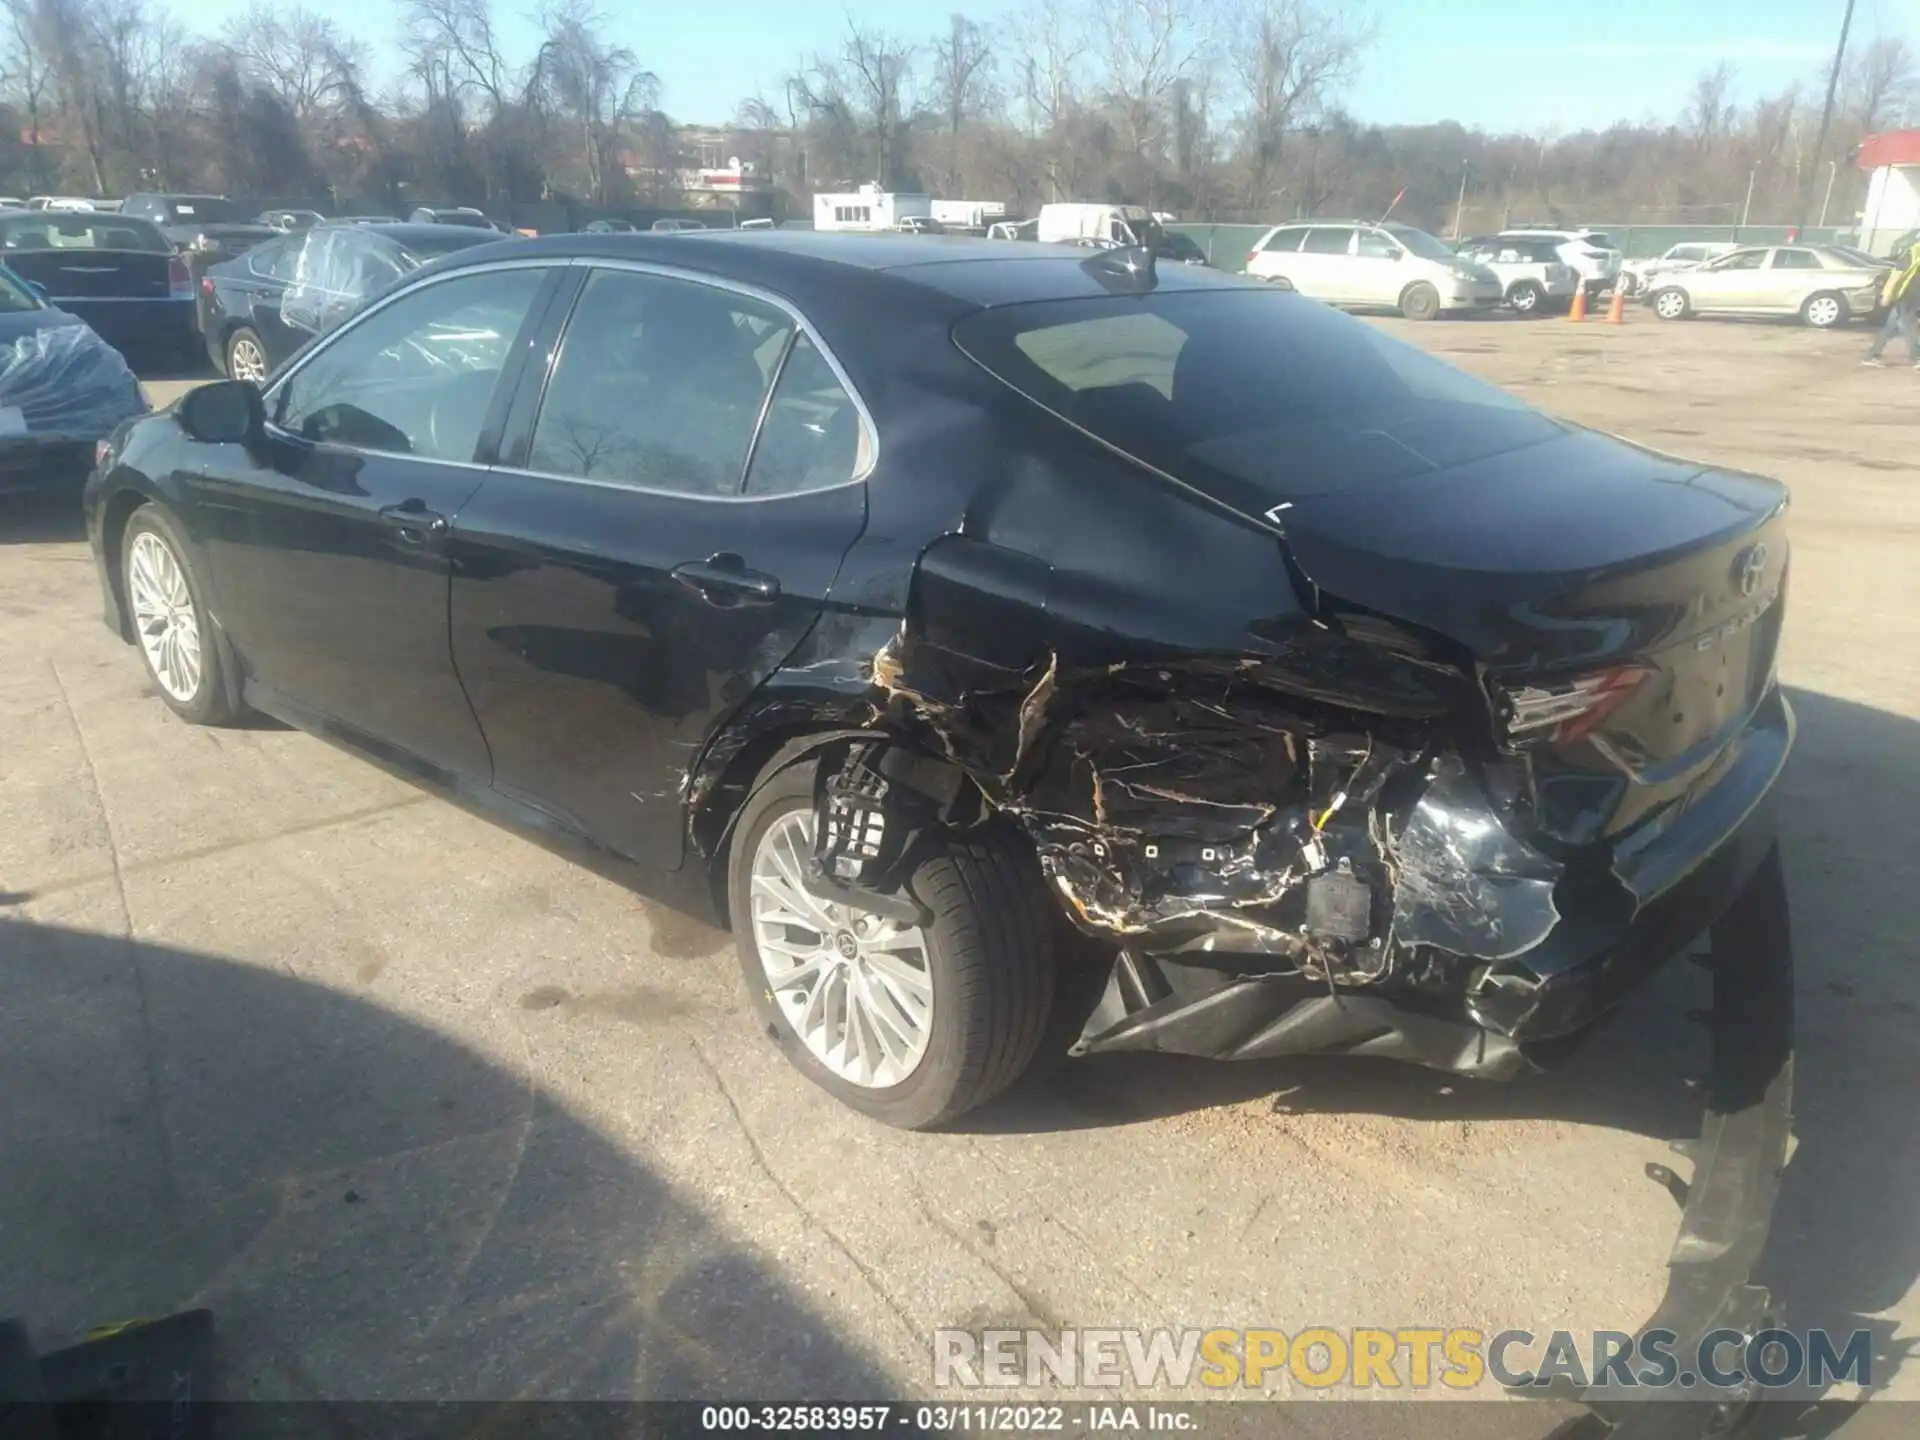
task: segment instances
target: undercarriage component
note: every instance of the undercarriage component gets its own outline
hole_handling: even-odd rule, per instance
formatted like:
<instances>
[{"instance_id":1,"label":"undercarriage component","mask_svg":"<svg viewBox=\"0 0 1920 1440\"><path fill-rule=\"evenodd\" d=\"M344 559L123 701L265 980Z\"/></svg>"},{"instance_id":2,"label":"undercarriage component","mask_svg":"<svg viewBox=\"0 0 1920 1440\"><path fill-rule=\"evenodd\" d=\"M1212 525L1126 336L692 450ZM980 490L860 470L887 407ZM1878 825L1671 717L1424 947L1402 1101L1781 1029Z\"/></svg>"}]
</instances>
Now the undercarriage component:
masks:
<instances>
[{"instance_id":1,"label":"undercarriage component","mask_svg":"<svg viewBox=\"0 0 1920 1440\"><path fill-rule=\"evenodd\" d=\"M1364 993L1330 992L1324 983L1306 977L1259 975L1174 962L1123 950L1101 998L1070 1052L1076 1055L1121 1051L1154 1051L1233 1059L1266 1059L1310 1053L1345 1053L1398 1059L1487 1079L1508 1079L1526 1069L1527 1062L1513 1041L1468 1023L1411 1012L1386 999Z\"/></svg>"}]
</instances>

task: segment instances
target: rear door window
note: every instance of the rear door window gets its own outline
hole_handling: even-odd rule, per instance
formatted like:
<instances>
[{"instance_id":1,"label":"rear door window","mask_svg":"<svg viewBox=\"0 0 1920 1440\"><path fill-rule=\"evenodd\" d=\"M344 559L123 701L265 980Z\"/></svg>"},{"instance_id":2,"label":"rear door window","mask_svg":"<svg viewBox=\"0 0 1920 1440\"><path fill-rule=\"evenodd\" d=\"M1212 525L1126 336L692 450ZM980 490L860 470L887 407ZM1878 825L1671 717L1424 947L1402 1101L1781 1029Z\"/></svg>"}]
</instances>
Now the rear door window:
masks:
<instances>
[{"instance_id":1,"label":"rear door window","mask_svg":"<svg viewBox=\"0 0 1920 1440\"><path fill-rule=\"evenodd\" d=\"M1347 255L1351 249L1355 231L1353 227L1331 227L1317 226L1309 229L1301 253L1336 255Z\"/></svg>"},{"instance_id":2,"label":"rear door window","mask_svg":"<svg viewBox=\"0 0 1920 1440\"><path fill-rule=\"evenodd\" d=\"M605 270L593 273L575 306L534 427L526 469L542 473L632 485L637 488L707 496L738 496L752 441L776 371L796 328L790 315L768 302L709 285L652 274ZM809 475L815 451L793 464Z\"/></svg>"},{"instance_id":3,"label":"rear door window","mask_svg":"<svg viewBox=\"0 0 1920 1440\"><path fill-rule=\"evenodd\" d=\"M1294 295L1232 291L1171 293L1009 305L971 315L955 328L959 347L1016 391L1113 446L1252 515L1295 498L1405 478L1542 442L1563 433L1560 426L1522 402L1373 327Z\"/></svg>"},{"instance_id":4,"label":"rear door window","mask_svg":"<svg viewBox=\"0 0 1920 1440\"><path fill-rule=\"evenodd\" d=\"M782 365L753 452L744 488L748 495L793 494L847 482L867 468L867 435L852 397L812 339L803 332L794 337Z\"/></svg>"},{"instance_id":5,"label":"rear door window","mask_svg":"<svg viewBox=\"0 0 1920 1440\"><path fill-rule=\"evenodd\" d=\"M1794 269L1809 270L1822 268L1817 257L1813 252L1802 249L1779 249L1774 252L1770 269Z\"/></svg>"}]
</instances>

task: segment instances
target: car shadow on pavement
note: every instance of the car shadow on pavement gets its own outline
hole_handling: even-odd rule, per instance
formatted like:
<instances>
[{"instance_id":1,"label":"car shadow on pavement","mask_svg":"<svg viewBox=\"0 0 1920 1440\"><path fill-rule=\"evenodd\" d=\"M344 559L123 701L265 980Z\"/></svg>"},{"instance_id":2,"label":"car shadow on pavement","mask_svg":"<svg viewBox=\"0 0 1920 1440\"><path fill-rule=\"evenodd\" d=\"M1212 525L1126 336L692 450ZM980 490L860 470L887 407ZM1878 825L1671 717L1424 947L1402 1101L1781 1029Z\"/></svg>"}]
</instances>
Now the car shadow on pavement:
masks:
<instances>
[{"instance_id":1,"label":"car shadow on pavement","mask_svg":"<svg viewBox=\"0 0 1920 1440\"><path fill-rule=\"evenodd\" d=\"M1795 1147L1787 1166L1761 1271L1792 1328L1873 1332L1873 1385L1884 1386L1913 1354L1914 1339L1894 1336L1895 1322L1872 1318L1901 1304L1920 1272L1920 1070L1920 978L1910 928L1920 884L1920 722L1816 692L1789 690L1800 723L1797 746L1779 794L1778 819L1796 943ZM1026 1083L966 1126L980 1131L1029 1132L1127 1124L1222 1105L1266 1105L1275 1113L1370 1113L1434 1125L1486 1120L1552 1119L1679 1142L1699 1134L1707 1040L1687 1013L1710 1002L1706 973L1676 962L1558 1070L1502 1086L1390 1062L1330 1056L1235 1064L1148 1054L1116 1054L1042 1064ZM1060 1055L1098 994L1105 970L1085 966L1065 987L1047 1053ZM1781 1435L1829 1433L1808 1422Z\"/></svg>"},{"instance_id":2,"label":"car shadow on pavement","mask_svg":"<svg viewBox=\"0 0 1920 1440\"><path fill-rule=\"evenodd\" d=\"M0 1152L9 1157L0 1208L6 1255L0 1316L23 1319L43 1355L102 1324L205 1306L215 1313L217 1395L227 1399L331 1403L407 1399L814 1397L883 1398L898 1386L796 1293L768 1262L716 1231L687 1198L545 1093L532 1076L384 1008L259 964L0 916ZM344 1433L345 1417L306 1410L296 1429Z\"/></svg>"},{"instance_id":3,"label":"car shadow on pavement","mask_svg":"<svg viewBox=\"0 0 1920 1440\"><path fill-rule=\"evenodd\" d=\"M79 496L81 482L77 479L45 491L0 497L0 545L84 542L86 538L85 524Z\"/></svg>"}]
</instances>

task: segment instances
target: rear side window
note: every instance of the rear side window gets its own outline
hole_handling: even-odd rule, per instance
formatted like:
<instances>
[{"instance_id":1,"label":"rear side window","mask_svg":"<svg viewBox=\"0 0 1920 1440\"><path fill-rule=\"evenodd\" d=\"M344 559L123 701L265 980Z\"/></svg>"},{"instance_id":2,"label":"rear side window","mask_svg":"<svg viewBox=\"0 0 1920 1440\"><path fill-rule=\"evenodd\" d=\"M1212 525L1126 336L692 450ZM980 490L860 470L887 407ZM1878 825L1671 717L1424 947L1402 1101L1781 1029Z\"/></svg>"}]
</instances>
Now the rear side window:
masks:
<instances>
[{"instance_id":1,"label":"rear side window","mask_svg":"<svg viewBox=\"0 0 1920 1440\"><path fill-rule=\"evenodd\" d=\"M7 249L82 249L169 253L172 247L155 225L139 218L84 212L45 211L11 217L0 229L0 245Z\"/></svg>"},{"instance_id":2,"label":"rear side window","mask_svg":"<svg viewBox=\"0 0 1920 1440\"><path fill-rule=\"evenodd\" d=\"M536 421L527 468L544 473L629 484L639 488L706 496L738 496L751 444L776 367L796 327L779 307L729 290L650 274L598 270L577 302Z\"/></svg>"},{"instance_id":3,"label":"rear side window","mask_svg":"<svg viewBox=\"0 0 1920 1440\"><path fill-rule=\"evenodd\" d=\"M1308 231L1306 239L1302 247L1302 253L1346 255L1349 250L1355 232L1352 227L1314 227Z\"/></svg>"},{"instance_id":4,"label":"rear side window","mask_svg":"<svg viewBox=\"0 0 1920 1440\"><path fill-rule=\"evenodd\" d=\"M1799 249L1782 249L1775 252L1771 264L1771 268L1780 269L1818 269L1822 268L1817 257L1810 251Z\"/></svg>"},{"instance_id":5,"label":"rear side window","mask_svg":"<svg viewBox=\"0 0 1920 1440\"><path fill-rule=\"evenodd\" d=\"M854 401L810 337L802 332L794 338L776 382L747 473L744 493L751 495L793 494L848 482L865 466L865 437Z\"/></svg>"},{"instance_id":6,"label":"rear side window","mask_svg":"<svg viewBox=\"0 0 1920 1440\"><path fill-rule=\"evenodd\" d=\"M1405 478L1538 443L1562 433L1560 426L1519 401L1419 350L1332 309L1281 293L1249 294L1238 289L1009 305L971 315L955 328L959 347L1011 387L1097 438L1252 515L1287 500Z\"/></svg>"}]
</instances>

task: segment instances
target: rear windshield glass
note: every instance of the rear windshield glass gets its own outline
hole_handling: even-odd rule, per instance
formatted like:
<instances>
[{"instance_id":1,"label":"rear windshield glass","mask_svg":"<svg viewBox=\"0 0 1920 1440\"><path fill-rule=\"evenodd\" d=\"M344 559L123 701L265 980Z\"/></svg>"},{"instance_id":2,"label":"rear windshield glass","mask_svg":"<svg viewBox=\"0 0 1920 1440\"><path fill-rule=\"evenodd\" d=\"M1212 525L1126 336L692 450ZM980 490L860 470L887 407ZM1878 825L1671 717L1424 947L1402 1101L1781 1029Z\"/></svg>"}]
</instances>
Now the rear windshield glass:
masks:
<instances>
[{"instance_id":1,"label":"rear windshield glass","mask_svg":"<svg viewBox=\"0 0 1920 1440\"><path fill-rule=\"evenodd\" d=\"M0 246L10 250L49 249L83 249L170 252L171 246L159 229L150 222L122 216L96 213L41 211L10 216L0 222Z\"/></svg>"},{"instance_id":2,"label":"rear windshield glass","mask_svg":"<svg viewBox=\"0 0 1920 1440\"><path fill-rule=\"evenodd\" d=\"M1263 513L1277 503L1415 475L1540 443L1561 433L1561 427L1522 402L1367 324L1297 295L1239 288L1008 305L961 320L954 333L958 347L1012 387L1115 447L1250 514Z\"/></svg>"}]
</instances>

